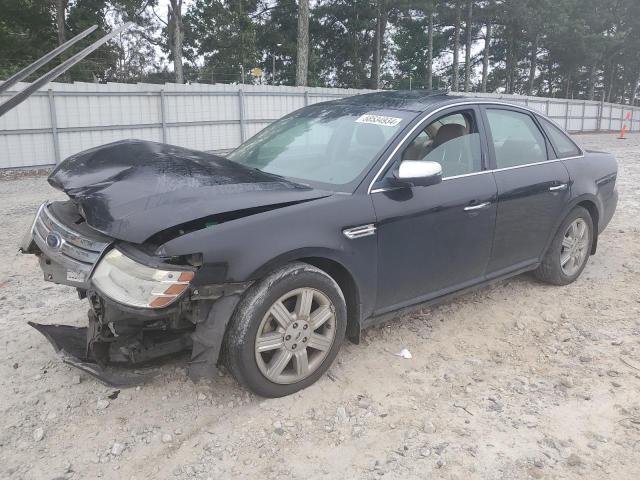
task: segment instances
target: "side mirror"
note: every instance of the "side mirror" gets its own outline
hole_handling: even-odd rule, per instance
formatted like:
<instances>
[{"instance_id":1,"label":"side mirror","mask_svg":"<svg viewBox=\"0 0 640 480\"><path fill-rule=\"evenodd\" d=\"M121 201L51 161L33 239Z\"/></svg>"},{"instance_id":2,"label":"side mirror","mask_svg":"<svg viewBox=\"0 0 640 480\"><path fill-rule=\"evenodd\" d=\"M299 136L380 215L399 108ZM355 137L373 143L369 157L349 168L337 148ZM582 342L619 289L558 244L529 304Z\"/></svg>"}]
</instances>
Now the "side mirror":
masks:
<instances>
[{"instance_id":1,"label":"side mirror","mask_svg":"<svg viewBox=\"0 0 640 480\"><path fill-rule=\"evenodd\" d=\"M405 160L400 163L398 169L393 173L396 179L405 184L410 184L414 186L428 186L437 184L442 182L442 167L438 162L426 161Z\"/></svg>"}]
</instances>

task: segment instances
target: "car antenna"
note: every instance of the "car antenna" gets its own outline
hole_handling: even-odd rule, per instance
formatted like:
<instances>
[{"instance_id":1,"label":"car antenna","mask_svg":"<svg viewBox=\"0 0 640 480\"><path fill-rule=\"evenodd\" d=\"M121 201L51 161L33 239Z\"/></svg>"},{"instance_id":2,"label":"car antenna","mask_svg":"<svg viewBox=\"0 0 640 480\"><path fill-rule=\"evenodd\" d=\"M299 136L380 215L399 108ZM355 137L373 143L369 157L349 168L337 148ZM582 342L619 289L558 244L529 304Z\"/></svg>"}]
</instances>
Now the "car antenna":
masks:
<instances>
[{"instance_id":1,"label":"car antenna","mask_svg":"<svg viewBox=\"0 0 640 480\"><path fill-rule=\"evenodd\" d=\"M101 46L133 25L133 22L128 22L107 34L95 42L66 60L48 72L44 74L24 89L20 91L0 105L0 117L24 101L36 91L65 72ZM51 52L35 63L42 61L41 65L49 61L44 59L65 45L64 44ZM63 50L61 50L50 58L52 58ZM84 35L86 31L79 34ZM75 40L75 38L69 41Z\"/></svg>"}]
</instances>

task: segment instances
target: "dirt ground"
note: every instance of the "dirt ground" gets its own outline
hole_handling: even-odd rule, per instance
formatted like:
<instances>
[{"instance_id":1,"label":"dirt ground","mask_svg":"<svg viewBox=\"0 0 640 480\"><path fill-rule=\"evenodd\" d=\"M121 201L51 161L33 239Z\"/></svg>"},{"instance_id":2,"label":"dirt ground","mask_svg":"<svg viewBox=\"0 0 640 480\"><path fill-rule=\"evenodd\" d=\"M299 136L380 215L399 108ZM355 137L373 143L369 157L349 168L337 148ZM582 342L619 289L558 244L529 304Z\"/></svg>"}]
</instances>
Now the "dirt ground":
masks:
<instances>
[{"instance_id":1,"label":"dirt ground","mask_svg":"<svg viewBox=\"0 0 640 480\"><path fill-rule=\"evenodd\" d=\"M345 344L331 372L310 388L287 398L267 400L248 394L227 374L205 383L194 384L187 378L183 361L172 360L151 383L115 394L113 390L61 363L46 340L27 325L27 321L84 324L87 307L70 288L43 283L35 257L18 255L16 246L40 201L61 197L40 177L0 180L0 209L2 221L0 280L0 479L112 479L336 478L551 479L640 479L640 183L640 134L623 141L610 134L578 136L584 146L614 152L620 164L618 209L581 278L567 288L542 285L527 274L367 331L362 345ZM414 355L410 360L394 355L405 347Z\"/></svg>"}]
</instances>

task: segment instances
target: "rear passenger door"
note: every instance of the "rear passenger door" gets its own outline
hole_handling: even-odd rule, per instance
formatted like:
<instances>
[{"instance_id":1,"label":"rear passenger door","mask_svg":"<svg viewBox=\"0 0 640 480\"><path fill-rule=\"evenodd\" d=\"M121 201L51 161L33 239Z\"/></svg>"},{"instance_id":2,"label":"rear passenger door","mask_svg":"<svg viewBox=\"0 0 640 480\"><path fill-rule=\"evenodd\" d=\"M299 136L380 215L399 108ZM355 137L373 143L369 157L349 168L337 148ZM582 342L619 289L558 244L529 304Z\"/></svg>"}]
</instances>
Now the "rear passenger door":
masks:
<instances>
[{"instance_id":1,"label":"rear passenger door","mask_svg":"<svg viewBox=\"0 0 640 480\"><path fill-rule=\"evenodd\" d=\"M498 192L497 218L492 252L487 271L487 277L496 277L516 269L526 267L540 260L557 221L570 197L569 186L569 174L561 161L554 161L555 157L533 114L517 108L490 105L483 107L483 117L487 131L489 152Z\"/></svg>"}]
</instances>

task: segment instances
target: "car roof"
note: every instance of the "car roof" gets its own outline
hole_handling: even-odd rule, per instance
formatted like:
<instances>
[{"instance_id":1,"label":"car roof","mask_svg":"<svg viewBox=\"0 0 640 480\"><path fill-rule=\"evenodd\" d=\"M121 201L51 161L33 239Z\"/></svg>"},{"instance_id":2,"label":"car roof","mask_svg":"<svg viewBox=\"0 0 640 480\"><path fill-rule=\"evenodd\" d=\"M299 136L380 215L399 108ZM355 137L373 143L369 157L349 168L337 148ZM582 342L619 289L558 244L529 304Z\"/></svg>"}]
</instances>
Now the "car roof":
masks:
<instances>
[{"instance_id":1,"label":"car roof","mask_svg":"<svg viewBox=\"0 0 640 480\"><path fill-rule=\"evenodd\" d=\"M323 104L350 105L366 106L375 109L396 109L421 112L431 109L434 105L456 100L471 100L471 98L459 96L449 95L446 90L399 90L397 91L382 91L345 97L337 100L323 102Z\"/></svg>"}]
</instances>

